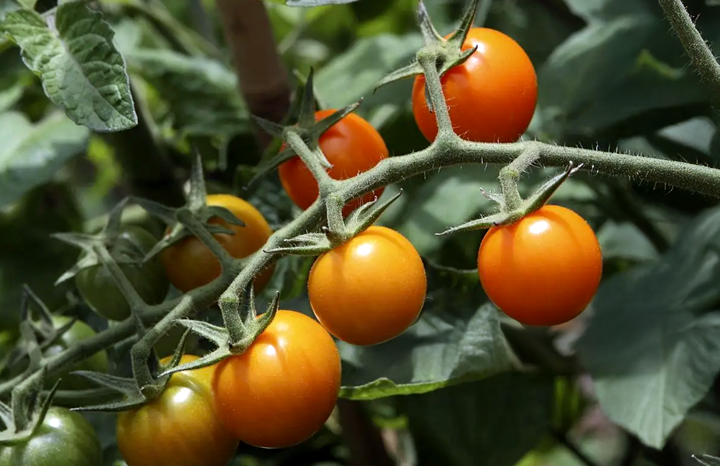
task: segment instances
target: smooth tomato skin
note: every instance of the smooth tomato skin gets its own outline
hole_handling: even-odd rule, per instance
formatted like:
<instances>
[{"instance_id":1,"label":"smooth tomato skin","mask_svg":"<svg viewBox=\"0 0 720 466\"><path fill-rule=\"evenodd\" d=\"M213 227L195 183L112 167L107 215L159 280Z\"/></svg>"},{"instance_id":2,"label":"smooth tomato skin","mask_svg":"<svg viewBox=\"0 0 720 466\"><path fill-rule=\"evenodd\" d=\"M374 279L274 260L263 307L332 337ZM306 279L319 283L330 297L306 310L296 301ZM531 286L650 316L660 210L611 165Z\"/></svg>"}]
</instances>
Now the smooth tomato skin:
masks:
<instances>
[{"instance_id":1,"label":"smooth tomato skin","mask_svg":"<svg viewBox=\"0 0 720 466\"><path fill-rule=\"evenodd\" d=\"M78 290L85 301L94 312L110 320L121 321L130 316L130 306L107 269L102 265L96 265L83 270L76 275L75 279ZM154 258L141 266L132 264L119 264L122 270L140 296L147 304L157 304L163 301L167 294L169 287L169 283L163 267L158 259ZM131 243L147 255L158 241L150 232L137 226L127 225L121 228L116 243L113 247L122 247L122 243Z\"/></svg>"},{"instance_id":2,"label":"smooth tomato skin","mask_svg":"<svg viewBox=\"0 0 720 466\"><path fill-rule=\"evenodd\" d=\"M102 465L102 450L100 442L91 424L80 414L67 409L53 406L48 411L40 427L28 440L7 445L0 446L0 466L95 466Z\"/></svg>"},{"instance_id":3,"label":"smooth tomato skin","mask_svg":"<svg viewBox=\"0 0 720 466\"><path fill-rule=\"evenodd\" d=\"M471 28L463 46L463 51L478 45L478 48L466 62L451 69L440 78L454 130L462 139L478 142L516 142L525 131L531 122L537 101L537 78L532 62L518 43L508 36L498 31L486 28ZM425 78L421 75L415 78L412 94L413 114L420 130L429 141L434 141L438 132L435 113L429 111L425 97Z\"/></svg>"},{"instance_id":4,"label":"smooth tomato skin","mask_svg":"<svg viewBox=\"0 0 720 466\"><path fill-rule=\"evenodd\" d=\"M46 385L49 386L59 378L62 378L59 388L65 390L79 390L97 388L95 383L83 377L70 374L74 371L86 371L107 372L109 367L107 352L102 350L84 360L74 364L56 377L52 377ZM84 340L92 337L96 335L95 330L87 324L80 320L76 320L74 324L55 342L44 350L44 355L47 357L60 353ZM54 326L59 329L68 323L73 319L67 316L56 315L52 318Z\"/></svg>"},{"instance_id":5,"label":"smooth tomato skin","mask_svg":"<svg viewBox=\"0 0 720 466\"><path fill-rule=\"evenodd\" d=\"M304 441L321 429L333 410L339 393L341 376L341 366L339 353L332 338L323 327L310 317L295 311L279 310L271 324L244 353L227 358L218 364L213 385L217 410L226 428L242 441L253 446L268 448L280 448L292 446Z\"/></svg>"},{"instance_id":6,"label":"smooth tomato skin","mask_svg":"<svg viewBox=\"0 0 720 466\"><path fill-rule=\"evenodd\" d=\"M119 412L117 420L117 439L118 447L128 466L151 466L162 465L185 466L225 466L235 454L239 442L222 425L218 417L213 399L212 388L215 366L173 374L165 390L159 398L135 410ZM185 354L181 359L181 365L198 359L198 356ZM161 360L161 364L166 364L172 358L168 357Z\"/></svg>"},{"instance_id":7,"label":"smooth tomato skin","mask_svg":"<svg viewBox=\"0 0 720 466\"><path fill-rule=\"evenodd\" d=\"M385 142L375 128L360 116L350 113L320 136L319 145L332 167L327 171L332 179L341 180L353 177L372 168L389 155ZM296 205L304 210L314 203L319 193L317 182L300 158L296 156L280 165L279 174L281 182L285 190ZM380 197L385 188L381 188L348 202L342 212L347 215L361 205ZM337 111L335 109L318 110L315 115L316 121L322 120Z\"/></svg>"},{"instance_id":8,"label":"smooth tomato skin","mask_svg":"<svg viewBox=\"0 0 720 466\"><path fill-rule=\"evenodd\" d=\"M219 261L197 237L187 237L161 252L161 259L171 283L183 293L204 285L221 275L221 267ZM207 195L207 205L225 207L245 223L244 227L229 224L220 218L211 218L210 223L220 224L234 231L235 235L219 234L213 235L234 258L243 258L255 252L263 246L272 233L272 229L259 211L248 202L235 196L223 194ZM273 267L268 267L255 278L254 291L259 292L269 281L272 275Z\"/></svg>"},{"instance_id":9,"label":"smooth tomato skin","mask_svg":"<svg viewBox=\"0 0 720 466\"><path fill-rule=\"evenodd\" d=\"M329 251L318 258L311 269L308 281L308 292L312 309L320 323L332 334L343 341L357 345L374 345L391 339L402 333L416 321L422 309L427 291L427 280L421 257L411 243L399 233L386 227L371 226L344 244Z\"/></svg>"},{"instance_id":10,"label":"smooth tomato skin","mask_svg":"<svg viewBox=\"0 0 720 466\"><path fill-rule=\"evenodd\" d=\"M598 288L602 272L602 256L600 246L594 232L584 219L571 210L560 206L546 205L513 224L493 227L485 234L478 253L478 268L481 283L490 300L507 315L526 325L543 326L559 325L578 316L590 302Z\"/></svg>"}]
</instances>

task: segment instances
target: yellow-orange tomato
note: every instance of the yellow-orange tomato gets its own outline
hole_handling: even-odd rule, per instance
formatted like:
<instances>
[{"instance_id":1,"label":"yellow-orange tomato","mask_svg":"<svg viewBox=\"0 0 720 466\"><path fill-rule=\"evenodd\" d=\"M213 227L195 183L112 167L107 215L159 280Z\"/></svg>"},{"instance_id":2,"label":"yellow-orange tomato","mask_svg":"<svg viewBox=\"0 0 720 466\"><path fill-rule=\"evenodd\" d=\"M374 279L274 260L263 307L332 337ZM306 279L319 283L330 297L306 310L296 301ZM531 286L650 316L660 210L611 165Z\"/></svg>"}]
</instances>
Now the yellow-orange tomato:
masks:
<instances>
[{"instance_id":1,"label":"yellow-orange tomato","mask_svg":"<svg viewBox=\"0 0 720 466\"><path fill-rule=\"evenodd\" d=\"M327 330L341 340L357 345L370 345L384 342L401 334L416 321L423 307L427 289L427 282L424 266L418 253L410 242L398 232L385 227L371 226L344 244L320 256L314 264L309 275L308 284L309 299L315 315Z\"/></svg>"},{"instance_id":2,"label":"yellow-orange tomato","mask_svg":"<svg viewBox=\"0 0 720 466\"><path fill-rule=\"evenodd\" d=\"M319 146L332 167L328 171L329 176L338 180L348 179L375 166L382 160L388 157L388 150L381 136L368 122L358 115L351 113L323 133L319 140ZM296 156L279 166L279 174L282 185L295 204L302 209L307 209L317 198L319 193L317 182L300 158ZM370 202L381 195L384 188L380 188L347 203L343 211L345 215L365 203ZM318 121L330 116L336 110L328 109L316 112L315 117Z\"/></svg>"},{"instance_id":3,"label":"yellow-orange tomato","mask_svg":"<svg viewBox=\"0 0 720 466\"><path fill-rule=\"evenodd\" d=\"M235 454L238 442L223 426L218 417L212 393L212 384L215 366L172 374L165 390L159 398L135 410L119 412L117 422L117 439L118 447L128 466L153 466L162 465L185 466L225 466ZM195 355L184 355L181 360L182 365L198 359ZM162 359L160 364L166 364L171 358Z\"/></svg>"},{"instance_id":4,"label":"yellow-orange tomato","mask_svg":"<svg viewBox=\"0 0 720 466\"><path fill-rule=\"evenodd\" d=\"M272 448L288 447L304 441L320 430L334 408L340 390L341 367L339 353L331 336L313 319L296 311L279 310L274 320L244 353L227 358L217 365L214 383L215 400L218 412L226 428L242 441L253 446Z\"/></svg>"},{"instance_id":5,"label":"yellow-orange tomato","mask_svg":"<svg viewBox=\"0 0 720 466\"><path fill-rule=\"evenodd\" d=\"M462 46L463 50L479 47L466 62L451 69L441 77L441 81L454 131L463 139L479 142L514 142L525 132L532 118L537 100L537 77L531 61L520 45L508 36L498 31L486 28L472 28ZM435 114L428 109L425 97L425 78L421 75L415 79L412 96L413 111L417 125L425 137L433 142L438 132Z\"/></svg>"},{"instance_id":6,"label":"yellow-orange tomato","mask_svg":"<svg viewBox=\"0 0 720 466\"><path fill-rule=\"evenodd\" d=\"M207 205L224 207L231 211L235 216L244 222L245 226L232 225L219 218L210 219L210 223L220 224L234 231L234 235L216 234L215 237L229 254L236 258L243 258L255 252L263 246L272 233L270 226L260 212L247 201L231 195L217 194L207 196ZM169 279L174 286L183 292L205 285L220 275L221 269L219 261L198 238L192 236L183 239L161 252L161 259ZM256 277L254 284L255 291L260 291L272 277L272 267L268 267Z\"/></svg>"},{"instance_id":7,"label":"yellow-orange tomato","mask_svg":"<svg viewBox=\"0 0 720 466\"><path fill-rule=\"evenodd\" d=\"M557 325L573 319L583 311L592 299L599 285L602 272L602 255L598 241L593 231L584 219L571 210L560 206L547 205L512 224L492 227L485 235L478 252L478 267L481 284L491 301L506 314L524 324L544 326Z\"/></svg>"}]
</instances>

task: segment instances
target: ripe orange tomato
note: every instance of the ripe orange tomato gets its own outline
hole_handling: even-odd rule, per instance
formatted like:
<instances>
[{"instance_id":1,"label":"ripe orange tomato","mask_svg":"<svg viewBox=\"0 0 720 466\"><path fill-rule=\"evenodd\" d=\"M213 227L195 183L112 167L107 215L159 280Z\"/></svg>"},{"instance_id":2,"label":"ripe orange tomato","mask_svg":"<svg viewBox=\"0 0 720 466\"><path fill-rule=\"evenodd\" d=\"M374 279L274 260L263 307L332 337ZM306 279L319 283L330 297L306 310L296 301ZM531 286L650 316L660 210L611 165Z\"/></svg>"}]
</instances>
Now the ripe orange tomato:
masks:
<instances>
[{"instance_id":1,"label":"ripe orange tomato","mask_svg":"<svg viewBox=\"0 0 720 466\"><path fill-rule=\"evenodd\" d=\"M218 413L226 428L242 441L253 446L272 448L288 447L304 441L320 430L334 408L340 390L341 367L339 353L331 336L312 318L294 311L280 310L267 328L244 353L227 358L218 364L213 385Z\"/></svg>"},{"instance_id":2,"label":"ripe orange tomato","mask_svg":"<svg viewBox=\"0 0 720 466\"><path fill-rule=\"evenodd\" d=\"M524 324L545 326L556 325L569 321L579 315L591 301L599 285L602 272L602 255L598 241L593 231L584 219L571 210L560 206L548 205L512 224L492 227L485 235L478 252L478 268L481 283L490 300L506 314Z\"/></svg>"},{"instance_id":3,"label":"ripe orange tomato","mask_svg":"<svg viewBox=\"0 0 720 466\"><path fill-rule=\"evenodd\" d=\"M498 31L486 28L472 28L462 46L463 50L479 47L467 61L451 69L441 77L441 81L454 130L463 139L479 142L514 142L525 132L532 118L537 100L537 78L532 62L518 43L508 36ZM429 111L425 97L425 78L421 75L415 79L412 95L414 117L420 130L429 141L433 142L438 132L435 114Z\"/></svg>"},{"instance_id":4,"label":"ripe orange tomato","mask_svg":"<svg viewBox=\"0 0 720 466\"><path fill-rule=\"evenodd\" d=\"M320 136L319 146L332 166L328 171L331 177L338 180L348 179L375 166L382 160L388 157L388 150L381 136L368 122L358 115L350 113ZM317 199L319 192L317 182L300 158L296 156L279 166L279 174L282 185L295 204L302 209L307 209ZM381 188L348 202L343 211L347 215L362 204L372 201L381 195L385 188ZM315 113L316 122L332 114L336 110L326 109Z\"/></svg>"},{"instance_id":5,"label":"ripe orange tomato","mask_svg":"<svg viewBox=\"0 0 720 466\"><path fill-rule=\"evenodd\" d=\"M119 412L117 422L117 439L118 447L128 466L154 466L158 465L191 466L201 465L212 466L225 466L234 455L239 442L224 428L218 417L212 392L212 384L216 366L210 366L205 368L173 374L165 390L159 398L137 409ZM181 364L185 364L197 359L195 355L182 355ZM161 364L166 364L172 358L168 357L161 360Z\"/></svg>"},{"instance_id":6,"label":"ripe orange tomato","mask_svg":"<svg viewBox=\"0 0 720 466\"><path fill-rule=\"evenodd\" d=\"M311 306L320 323L331 333L341 340L357 345L370 345L384 342L401 334L416 321L422 309L427 291L427 282L424 266L418 253L410 242L398 232L382 226L371 226L344 244L320 256L311 269L308 281L308 290Z\"/></svg>"},{"instance_id":7,"label":"ripe orange tomato","mask_svg":"<svg viewBox=\"0 0 720 466\"><path fill-rule=\"evenodd\" d=\"M183 239L164 250L161 254L161 260L164 266L168 277L173 285L181 291L185 292L209 283L220 275L221 269L219 261L198 238L192 236ZM212 206L221 206L226 208L245 223L245 226L232 225L219 218L210 219L210 223L220 224L234 231L235 235L219 234L213 235L234 258L243 258L255 252L263 246L272 233L270 226L260 212L247 201L231 195L217 194L207 196L207 205ZM256 291L260 291L265 286L272 276L272 267L269 267L256 277L254 285Z\"/></svg>"}]
</instances>

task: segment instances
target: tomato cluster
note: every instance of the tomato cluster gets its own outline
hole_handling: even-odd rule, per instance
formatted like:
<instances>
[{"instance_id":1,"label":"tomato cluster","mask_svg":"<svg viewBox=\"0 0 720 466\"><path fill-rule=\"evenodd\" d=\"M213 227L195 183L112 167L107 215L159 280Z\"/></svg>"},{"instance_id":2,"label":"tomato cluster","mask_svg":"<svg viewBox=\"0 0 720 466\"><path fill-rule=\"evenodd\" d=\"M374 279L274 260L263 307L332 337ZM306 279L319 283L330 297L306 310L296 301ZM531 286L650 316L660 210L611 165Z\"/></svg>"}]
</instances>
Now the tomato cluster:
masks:
<instances>
[{"instance_id":1,"label":"tomato cluster","mask_svg":"<svg viewBox=\"0 0 720 466\"><path fill-rule=\"evenodd\" d=\"M149 466L159 464L224 466L233 458L239 442L266 448L284 448L303 442L321 429L335 407L341 385L341 360L333 337L353 345L376 345L398 337L418 320L426 298L427 282L423 261L414 246L396 230L373 225L318 257L309 272L307 287L309 303L317 320L298 312L283 309L245 351L206 368L174 373L160 397L139 408L119 413L117 420L117 444L128 466ZM492 227L483 238L477 257L479 279L489 298L508 315L527 325L557 325L576 317L588 305L598 287L603 265L598 241L589 225L577 214L560 206L545 206L514 223ZM525 132L533 115L537 97L537 80L531 61L517 43L504 34L485 28L472 28L462 49L478 47L469 59L441 77L453 129L464 139L481 142L513 142ZM163 250L159 262L120 266L146 303L162 302L170 282L183 293L204 285L221 275L221 263L199 239L189 236ZM99 442L83 417L53 407L38 432L28 442L0 447L0 466L37 464L50 458L79 466L99 463ZM327 174L340 181L370 170L389 155L381 135L362 117L349 113L319 138L319 147L332 165ZM238 227L216 217L209 221L230 228L234 234L215 234L215 238L233 258L247 257L264 246L273 232L261 212L238 196L207 195L207 205L225 207L245 224ZM129 317L130 308L104 267L96 266L82 271L77 278L78 289L92 310L114 321ZM297 207L308 209L319 196L317 181L296 155L278 167L282 186ZM425 99L424 77L416 78L412 98L414 118L426 138L433 142L439 129ZM147 253L156 241L146 231L129 226L121 231L117 242ZM49 355L95 334L90 327L80 321L45 351ZM107 371L107 354L100 352L71 369ZM344 215L382 195L383 187L346 203ZM41 446L45 440L63 441L66 449L60 456ZM266 286L273 272L270 266L255 278L256 292ZM67 377L62 388L87 388L75 380ZM330 116L334 110L316 111L316 121ZM181 365L197 359L196 355L183 355ZM54 324L61 327L68 319L56 317Z\"/></svg>"}]
</instances>

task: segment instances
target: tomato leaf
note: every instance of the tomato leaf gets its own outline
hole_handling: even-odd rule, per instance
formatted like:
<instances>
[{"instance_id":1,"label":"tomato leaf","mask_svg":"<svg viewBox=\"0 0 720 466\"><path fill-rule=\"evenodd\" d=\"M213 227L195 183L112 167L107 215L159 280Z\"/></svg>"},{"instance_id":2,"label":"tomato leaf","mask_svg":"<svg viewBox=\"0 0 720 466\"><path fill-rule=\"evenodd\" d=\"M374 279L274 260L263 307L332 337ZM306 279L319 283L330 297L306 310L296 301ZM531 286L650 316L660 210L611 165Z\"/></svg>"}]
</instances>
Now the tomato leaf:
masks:
<instances>
[{"instance_id":1,"label":"tomato leaf","mask_svg":"<svg viewBox=\"0 0 720 466\"><path fill-rule=\"evenodd\" d=\"M138 124L123 58L113 43L114 33L108 23L103 20L100 13L91 10L81 1L59 4L54 15L43 16L31 9L21 9L8 13L0 24L0 31L6 32L12 40L21 46L24 63L41 78L45 92L52 102L61 107L74 122L100 132L122 131Z\"/></svg>"},{"instance_id":2,"label":"tomato leaf","mask_svg":"<svg viewBox=\"0 0 720 466\"><path fill-rule=\"evenodd\" d=\"M485 380L447 388L426 394L407 397L401 401L408 418L409 426L421 465L472 466L476 465L513 466L543 438L551 429L554 388L553 378L525 374L509 373L495 376Z\"/></svg>"},{"instance_id":3,"label":"tomato leaf","mask_svg":"<svg viewBox=\"0 0 720 466\"><path fill-rule=\"evenodd\" d=\"M249 128L249 115L247 109L238 92L236 75L232 70L219 61L202 57L189 57L169 50L153 49L138 49L125 51L131 73L139 75L151 84L160 97L169 106L173 127L188 135L234 135Z\"/></svg>"},{"instance_id":4,"label":"tomato leaf","mask_svg":"<svg viewBox=\"0 0 720 466\"><path fill-rule=\"evenodd\" d=\"M660 449L672 431L683 419L688 410L704 397L720 369L720 290L717 286L720 276L720 209L713 209L695 220L678 238L675 244L657 261L614 276L600 287L593 305L594 315L586 332L579 342L578 351L582 361L592 376L601 406L608 417L638 436L643 443Z\"/></svg>"},{"instance_id":5,"label":"tomato leaf","mask_svg":"<svg viewBox=\"0 0 720 466\"><path fill-rule=\"evenodd\" d=\"M652 131L692 116L685 113L669 112L668 108L682 108L707 102L707 96L696 75L687 68L687 60L680 43L667 26L660 9L645 2L626 2L619 0L600 2L571 0L571 8L589 21L586 27L572 35L558 47L538 70L538 80L544 84L539 88L538 109L531 128L532 132L543 132L552 138L569 140L598 132L605 132L609 135L617 134L627 137ZM708 31L707 41L714 39L712 31L717 31L717 15L702 15L698 24L701 31ZM687 110L696 114L702 110L702 106ZM654 112L658 112L657 118L647 118Z\"/></svg>"},{"instance_id":6,"label":"tomato leaf","mask_svg":"<svg viewBox=\"0 0 720 466\"><path fill-rule=\"evenodd\" d=\"M0 208L18 200L26 192L52 178L68 159L84 150L89 134L87 128L76 125L60 114L52 115L36 124L30 123L24 115L14 112L8 112L0 115L0 188Z\"/></svg>"},{"instance_id":7,"label":"tomato leaf","mask_svg":"<svg viewBox=\"0 0 720 466\"><path fill-rule=\"evenodd\" d=\"M427 266L429 290L422 316L408 331L394 339L382 344L365 347L358 347L340 342L339 346L344 363L342 397L353 399L372 399L395 395L424 393L455 384L481 379L513 369L514 358L501 331L498 311L486 299L480 286L476 271L460 271Z\"/></svg>"}]
</instances>

